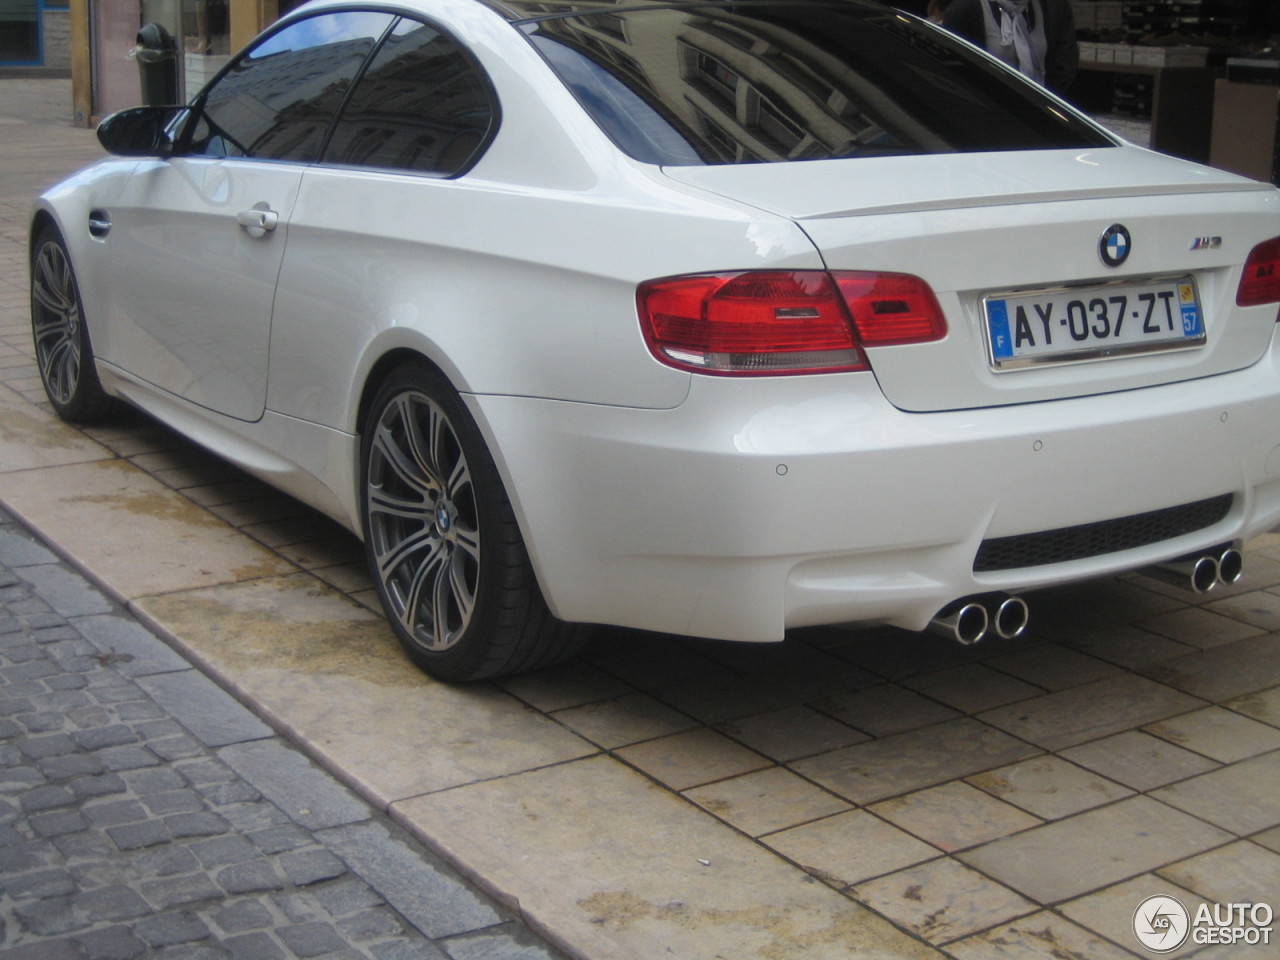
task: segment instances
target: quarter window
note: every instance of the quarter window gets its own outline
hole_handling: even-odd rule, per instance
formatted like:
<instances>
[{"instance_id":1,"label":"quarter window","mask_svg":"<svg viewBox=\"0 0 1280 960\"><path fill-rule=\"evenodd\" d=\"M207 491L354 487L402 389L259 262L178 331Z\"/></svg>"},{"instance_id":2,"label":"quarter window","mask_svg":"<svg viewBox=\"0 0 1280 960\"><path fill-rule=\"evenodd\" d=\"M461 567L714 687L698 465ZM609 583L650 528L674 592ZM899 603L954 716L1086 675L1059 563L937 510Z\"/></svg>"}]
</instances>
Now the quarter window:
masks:
<instances>
[{"instance_id":1,"label":"quarter window","mask_svg":"<svg viewBox=\"0 0 1280 960\"><path fill-rule=\"evenodd\" d=\"M310 162L319 158L325 136L352 82L371 50L395 19L392 14L368 12L343 12L301 19L266 38L236 62L196 103L195 125L187 152L194 155L231 156Z\"/></svg>"},{"instance_id":2,"label":"quarter window","mask_svg":"<svg viewBox=\"0 0 1280 960\"><path fill-rule=\"evenodd\" d=\"M323 160L328 163L410 170L448 176L462 172L483 144L493 121L494 111L486 79L453 40L427 24L405 19L396 26L357 85L337 125Z\"/></svg>"}]
</instances>

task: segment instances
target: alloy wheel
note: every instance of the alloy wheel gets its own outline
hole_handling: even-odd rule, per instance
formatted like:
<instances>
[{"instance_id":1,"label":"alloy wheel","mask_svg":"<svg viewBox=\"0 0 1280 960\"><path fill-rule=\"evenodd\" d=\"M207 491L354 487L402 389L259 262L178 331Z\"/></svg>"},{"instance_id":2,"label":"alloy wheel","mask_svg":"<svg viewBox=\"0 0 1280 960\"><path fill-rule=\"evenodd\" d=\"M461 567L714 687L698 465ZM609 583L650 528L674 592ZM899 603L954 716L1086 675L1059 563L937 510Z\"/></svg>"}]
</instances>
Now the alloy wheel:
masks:
<instances>
[{"instance_id":1,"label":"alloy wheel","mask_svg":"<svg viewBox=\"0 0 1280 960\"><path fill-rule=\"evenodd\" d=\"M478 586L481 556L477 497L470 468L452 422L438 403L425 393L409 389L392 397L381 410L369 448L366 491L367 529L374 569L391 612L413 643L431 652L445 651L459 642L473 619Z\"/></svg>"},{"instance_id":2,"label":"alloy wheel","mask_svg":"<svg viewBox=\"0 0 1280 960\"><path fill-rule=\"evenodd\" d=\"M42 379L52 401L63 406L71 403L81 379L82 365L82 315L71 266L61 244L47 240L39 249L32 266L33 332L37 361Z\"/></svg>"}]
</instances>

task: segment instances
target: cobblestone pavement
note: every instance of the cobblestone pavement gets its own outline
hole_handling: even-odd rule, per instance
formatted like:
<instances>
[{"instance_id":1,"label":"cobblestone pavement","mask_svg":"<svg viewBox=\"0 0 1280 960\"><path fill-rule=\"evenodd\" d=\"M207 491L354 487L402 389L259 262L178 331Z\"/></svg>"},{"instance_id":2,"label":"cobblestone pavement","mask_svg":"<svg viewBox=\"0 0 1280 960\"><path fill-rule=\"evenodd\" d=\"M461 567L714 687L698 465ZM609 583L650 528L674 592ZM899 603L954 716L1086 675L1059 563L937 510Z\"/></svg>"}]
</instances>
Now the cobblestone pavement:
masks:
<instances>
[{"instance_id":1,"label":"cobblestone pavement","mask_svg":"<svg viewBox=\"0 0 1280 960\"><path fill-rule=\"evenodd\" d=\"M190 960L274 960L321 957L337 960L553 960L555 954L339 783L312 765L252 714L0 512L0 960L127 960L138 957Z\"/></svg>"}]
</instances>

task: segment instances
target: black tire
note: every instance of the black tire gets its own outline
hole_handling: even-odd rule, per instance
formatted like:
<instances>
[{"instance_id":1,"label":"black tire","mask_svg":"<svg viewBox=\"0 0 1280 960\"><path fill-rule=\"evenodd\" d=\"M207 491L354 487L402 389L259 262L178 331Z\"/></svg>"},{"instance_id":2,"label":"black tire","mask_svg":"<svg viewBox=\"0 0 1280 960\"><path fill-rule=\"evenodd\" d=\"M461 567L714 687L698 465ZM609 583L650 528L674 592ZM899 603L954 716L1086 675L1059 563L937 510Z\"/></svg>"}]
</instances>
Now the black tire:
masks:
<instances>
[{"instance_id":1,"label":"black tire","mask_svg":"<svg viewBox=\"0 0 1280 960\"><path fill-rule=\"evenodd\" d=\"M107 419L117 411L116 402L105 393L98 378L78 285L65 244L55 226L47 225L39 232L32 250L30 264L31 310L33 339L40 376L47 396L58 416L70 422L89 423Z\"/></svg>"},{"instance_id":2,"label":"black tire","mask_svg":"<svg viewBox=\"0 0 1280 960\"><path fill-rule=\"evenodd\" d=\"M434 369L414 364L397 368L381 385L369 409L362 435L361 509L369 567L388 619L409 657L424 671L447 682L477 680L539 668L574 654L588 635L586 627L559 622L549 611L538 586L503 484L476 424L449 383Z\"/></svg>"}]
</instances>

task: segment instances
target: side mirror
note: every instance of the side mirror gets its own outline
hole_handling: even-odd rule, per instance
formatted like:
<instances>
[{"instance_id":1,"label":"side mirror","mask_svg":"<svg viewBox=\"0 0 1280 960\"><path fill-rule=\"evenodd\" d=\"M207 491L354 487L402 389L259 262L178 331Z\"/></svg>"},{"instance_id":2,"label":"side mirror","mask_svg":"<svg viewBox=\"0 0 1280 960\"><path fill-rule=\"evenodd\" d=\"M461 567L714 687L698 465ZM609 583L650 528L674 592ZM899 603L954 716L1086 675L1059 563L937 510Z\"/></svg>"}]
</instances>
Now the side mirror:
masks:
<instances>
[{"instance_id":1,"label":"side mirror","mask_svg":"<svg viewBox=\"0 0 1280 960\"><path fill-rule=\"evenodd\" d=\"M166 157L172 152L172 143L168 135L168 130L174 118L185 108L180 106L145 106L127 109L113 114L104 119L97 128L97 136L103 147L113 155L129 157Z\"/></svg>"}]
</instances>

